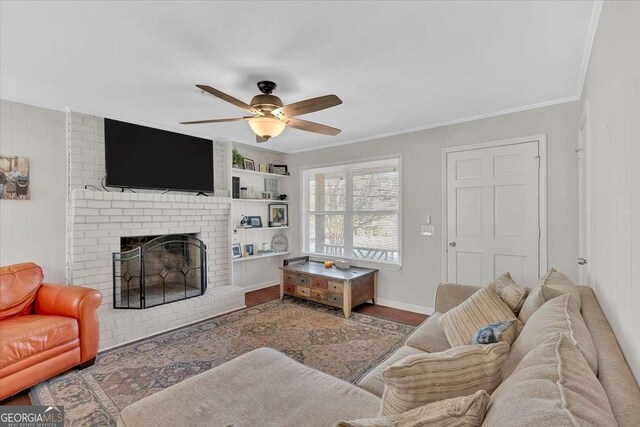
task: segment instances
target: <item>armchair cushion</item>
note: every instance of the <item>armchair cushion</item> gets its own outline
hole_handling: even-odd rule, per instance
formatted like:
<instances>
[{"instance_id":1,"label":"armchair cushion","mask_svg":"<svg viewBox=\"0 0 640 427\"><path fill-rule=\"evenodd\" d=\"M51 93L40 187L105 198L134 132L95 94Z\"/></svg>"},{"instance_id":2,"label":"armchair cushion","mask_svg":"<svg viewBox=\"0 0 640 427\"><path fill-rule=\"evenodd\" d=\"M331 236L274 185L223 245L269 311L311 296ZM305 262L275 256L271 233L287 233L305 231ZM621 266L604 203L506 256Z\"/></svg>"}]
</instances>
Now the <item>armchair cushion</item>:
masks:
<instances>
[{"instance_id":1,"label":"armchair cushion","mask_svg":"<svg viewBox=\"0 0 640 427\"><path fill-rule=\"evenodd\" d=\"M23 263L0 268L0 320L13 316L18 315L30 314L35 297L44 277L41 268L33 263Z\"/></svg>"},{"instance_id":2,"label":"armchair cushion","mask_svg":"<svg viewBox=\"0 0 640 427\"><path fill-rule=\"evenodd\" d=\"M78 322L74 318L58 316L25 315L17 316L0 321L0 369L42 352L62 345L69 342L75 342L76 347L79 334Z\"/></svg>"}]
</instances>

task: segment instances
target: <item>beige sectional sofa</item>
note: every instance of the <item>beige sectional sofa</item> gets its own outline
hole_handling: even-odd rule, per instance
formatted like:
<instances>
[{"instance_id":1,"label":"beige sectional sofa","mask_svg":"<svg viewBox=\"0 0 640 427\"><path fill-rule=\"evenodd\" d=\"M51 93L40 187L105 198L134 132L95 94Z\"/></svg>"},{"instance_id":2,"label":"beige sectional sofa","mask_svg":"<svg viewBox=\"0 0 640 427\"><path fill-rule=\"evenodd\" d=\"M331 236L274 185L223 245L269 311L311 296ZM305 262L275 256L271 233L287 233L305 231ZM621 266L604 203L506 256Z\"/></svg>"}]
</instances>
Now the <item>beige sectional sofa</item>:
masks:
<instances>
[{"instance_id":1,"label":"beige sectional sofa","mask_svg":"<svg viewBox=\"0 0 640 427\"><path fill-rule=\"evenodd\" d=\"M470 286L443 284L438 287L435 304L436 312L417 329L396 352L369 373L355 386L300 364L272 349L264 348L253 351L216 368L175 385L127 407L120 414L118 425L123 427L188 425L192 427L203 426L232 426L236 427L255 426L318 426L329 427L339 420L375 417L379 410L384 387L382 372L386 367L410 355L426 352L438 352L451 348L438 320L441 315L462 302L480 288ZM582 316L596 347L598 369L597 378L606 393L616 422L621 426L640 426L640 390L622 354L615 337L591 289L579 286ZM513 407L513 416L489 416L492 409L490 405L484 425L506 425L502 423L492 424L489 420L508 419L510 425L517 425L521 408ZM531 404L534 408L540 399L532 398ZM588 425L588 421L576 420L578 424Z\"/></svg>"}]
</instances>

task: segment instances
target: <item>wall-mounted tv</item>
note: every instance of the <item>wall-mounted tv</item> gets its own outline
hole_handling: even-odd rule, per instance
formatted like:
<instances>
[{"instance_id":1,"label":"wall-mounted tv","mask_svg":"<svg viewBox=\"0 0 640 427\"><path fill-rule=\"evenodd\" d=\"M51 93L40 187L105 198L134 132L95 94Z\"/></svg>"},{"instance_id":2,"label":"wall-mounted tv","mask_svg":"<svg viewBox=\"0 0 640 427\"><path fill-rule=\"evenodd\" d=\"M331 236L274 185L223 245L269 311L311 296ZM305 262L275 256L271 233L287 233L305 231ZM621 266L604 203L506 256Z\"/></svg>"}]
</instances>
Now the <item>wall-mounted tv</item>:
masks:
<instances>
[{"instance_id":1,"label":"wall-mounted tv","mask_svg":"<svg viewBox=\"0 0 640 427\"><path fill-rule=\"evenodd\" d=\"M214 192L213 176L213 142L209 140L105 118L106 185L114 187L202 192Z\"/></svg>"}]
</instances>

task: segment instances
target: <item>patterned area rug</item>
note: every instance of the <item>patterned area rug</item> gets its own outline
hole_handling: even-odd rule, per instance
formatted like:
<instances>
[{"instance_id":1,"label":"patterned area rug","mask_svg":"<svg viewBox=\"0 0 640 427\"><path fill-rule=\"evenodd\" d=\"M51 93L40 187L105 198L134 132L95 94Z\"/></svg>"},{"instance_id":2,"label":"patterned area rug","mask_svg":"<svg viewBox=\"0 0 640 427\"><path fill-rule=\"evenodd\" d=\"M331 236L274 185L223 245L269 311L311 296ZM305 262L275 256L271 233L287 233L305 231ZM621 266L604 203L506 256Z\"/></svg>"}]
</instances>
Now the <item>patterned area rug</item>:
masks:
<instances>
[{"instance_id":1,"label":"patterned area rug","mask_svg":"<svg viewBox=\"0 0 640 427\"><path fill-rule=\"evenodd\" d=\"M355 313L347 321L341 310L291 298L286 298L218 317L101 353L93 367L63 374L32 388L31 395L34 404L51 405L64 405L67 426L106 426L115 425L119 411L132 403L172 385L224 363L240 355L260 347L271 347L306 365L347 381L354 383L397 348L415 328L407 325Z\"/></svg>"}]
</instances>

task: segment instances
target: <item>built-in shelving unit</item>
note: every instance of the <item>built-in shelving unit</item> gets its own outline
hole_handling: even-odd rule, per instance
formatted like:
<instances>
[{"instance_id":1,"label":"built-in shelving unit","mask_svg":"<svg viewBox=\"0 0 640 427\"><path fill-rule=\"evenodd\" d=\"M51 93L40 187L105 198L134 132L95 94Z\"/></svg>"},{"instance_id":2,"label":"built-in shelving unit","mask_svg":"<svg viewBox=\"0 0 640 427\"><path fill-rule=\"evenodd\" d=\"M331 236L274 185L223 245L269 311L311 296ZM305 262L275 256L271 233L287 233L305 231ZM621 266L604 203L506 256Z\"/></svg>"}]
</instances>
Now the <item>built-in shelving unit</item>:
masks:
<instances>
[{"instance_id":1,"label":"built-in shelving unit","mask_svg":"<svg viewBox=\"0 0 640 427\"><path fill-rule=\"evenodd\" d=\"M239 262L249 261L268 258L287 255L291 254L291 252L279 252L275 253L271 253L262 255L255 255L241 258L237 258L233 260L234 263Z\"/></svg>"},{"instance_id":2,"label":"built-in shelving unit","mask_svg":"<svg viewBox=\"0 0 640 427\"><path fill-rule=\"evenodd\" d=\"M277 194L286 194L290 199L292 188L292 180L290 175L283 175L243 169L230 168L230 177L238 177L240 181L240 187L246 187L249 198L239 199L232 198L230 229L233 243L240 244L243 255L247 250L246 245L253 245L255 255L232 260L232 283L247 290L252 290L273 285L279 282L279 267L286 256L291 254L290 250L262 255L257 255L258 249L262 248L265 242L270 249L274 236L284 236L288 241L289 249L292 245L292 223L296 218L290 209L291 201L276 198L262 199L260 194L266 190L267 179L275 180L277 184ZM290 164L290 155L264 149L260 147L238 144L232 144L246 158L253 160L257 170L261 164ZM268 227L270 204L282 204L288 206L288 224L284 227ZM250 216L260 216L264 227L260 228L240 228L240 222L243 215Z\"/></svg>"}]
</instances>

